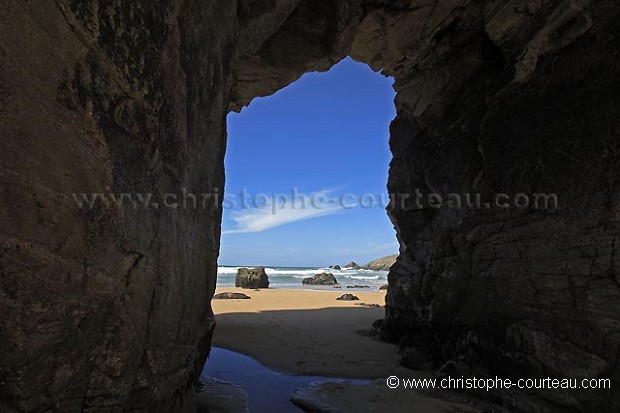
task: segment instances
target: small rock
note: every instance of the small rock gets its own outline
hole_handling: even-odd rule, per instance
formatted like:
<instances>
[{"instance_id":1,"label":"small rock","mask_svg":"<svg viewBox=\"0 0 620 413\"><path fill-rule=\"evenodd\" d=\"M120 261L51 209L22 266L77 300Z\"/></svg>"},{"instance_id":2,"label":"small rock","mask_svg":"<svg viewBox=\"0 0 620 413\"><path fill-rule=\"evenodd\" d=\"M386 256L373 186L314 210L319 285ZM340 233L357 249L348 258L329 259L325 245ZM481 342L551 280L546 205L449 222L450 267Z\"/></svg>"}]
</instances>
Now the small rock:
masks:
<instances>
[{"instance_id":1,"label":"small rock","mask_svg":"<svg viewBox=\"0 0 620 413\"><path fill-rule=\"evenodd\" d=\"M353 294L347 293L336 298L336 300L349 301L354 301L359 300L359 298Z\"/></svg>"},{"instance_id":2,"label":"small rock","mask_svg":"<svg viewBox=\"0 0 620 413\"><path fill-rule=\"evenodd\" d=\"M380 290L387 290L389 286L389 284L385 283L387 284L382 285L379 289Z\"/></svg>"},{"instance_id":3,"label":"small rock","mask_svg":"<svg viewBox=\"0 0 620 413\"><path fill-rule=\"evenodd\" d=\"M214 295L212 299L251 299L251 297L247 295L242 293L232 292L224 292Z\"/></svg>"},{"instance_id":4,"label":"small rock","mask_svg":"<svg viewBox=\"0 0 620 413\"><path fill-rule=\"evenodd\" d=\"M348 264L345 265L344 268L357 269L361 268L360 267L358 264L353 261Z\"/></svg>"},{"instance_id":5,"label":"small rock","mask_svg":"<svg viewBox=\"0 0 620 413\"><path fill-rule=\"evenodd\" d=\"M384 319L377 319L372 323L371 334L372 335L381 337L383 333L383 330L385 322Z\"/></svg>"},{"instance_id":6,"label":"small rock","mask_svg":"<svg viewBox=\"0 0 620 413\"><path fill-rule=\"evenodd\" d=\"M347 286L346 288L371 288L367 285L349 285L351 286Z\"/></svg>"},{"instance_id":7,"label":"small rock","mask_svg":"<svg viewBox=\"0 0 620 413\"><path fill-rule=\"evenodd\" d=\"M356 303L354 304L360 306L376 308L381 307L379 304L371 303Z\"/></svg>"}]
</instances>

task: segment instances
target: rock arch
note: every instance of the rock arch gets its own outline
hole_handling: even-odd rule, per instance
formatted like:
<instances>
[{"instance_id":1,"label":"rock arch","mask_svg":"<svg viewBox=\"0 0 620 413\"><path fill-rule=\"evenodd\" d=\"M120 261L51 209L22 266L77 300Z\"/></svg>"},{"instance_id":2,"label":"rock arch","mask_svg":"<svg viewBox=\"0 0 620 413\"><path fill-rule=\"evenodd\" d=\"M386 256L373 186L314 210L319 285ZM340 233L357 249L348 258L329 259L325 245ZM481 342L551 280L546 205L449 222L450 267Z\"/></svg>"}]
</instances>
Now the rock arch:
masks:
<instances>
[{"instance_id":1,"label":"rock arch","mask_svg":"<svg viewBox=\"0 0 620 413\"><path fill-rule=\"evenodd\" d=\"M3 94L7 105L2 155L1 314L6 321L0 334L3 407L9 411L60 410L192 411L191 388L208 351L213 322L209 304L214 289L222 210L104 208L80 209L70 194L100 192L174 193L180 188L223 188L226 113L283 87L309 70L326 70L347 55L395 78L397 116L390 128L391 163L388 186L392 193L432 192L443 193L557 193L559 210L416 209L413 205L389 211L401 245L399 259L391 271L384 332L388 338L403 338L432 352L439 363L451 360L458 373L610 377L613 389L620 384L620 281L618 273L618 141L618 5L613 1L450 1L282 0L110 2L61 0L34 6L11 0L2 6ZM550 411L619 408L618 392L565 393L545 391L526 395L505 394L505 401L524 411L538 407Z\"/></svg>"}]
</instances>

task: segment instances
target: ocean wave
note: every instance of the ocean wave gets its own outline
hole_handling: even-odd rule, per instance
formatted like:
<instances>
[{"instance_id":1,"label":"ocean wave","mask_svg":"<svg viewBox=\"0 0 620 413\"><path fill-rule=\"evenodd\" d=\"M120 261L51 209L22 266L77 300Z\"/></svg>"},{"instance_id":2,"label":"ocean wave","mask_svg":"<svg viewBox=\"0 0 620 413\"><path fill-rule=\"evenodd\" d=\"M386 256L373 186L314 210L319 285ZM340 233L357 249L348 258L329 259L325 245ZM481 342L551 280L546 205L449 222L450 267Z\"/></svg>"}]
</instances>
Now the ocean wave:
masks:
<instances>
[{"instance_id":1,"label":"ocean wave","mask_svg":"<svg viewBox=\"0 0 620 413\"><path fill-rule=\"evenodd\" d=\"M360 280L378 280L387 278L387 272L379 271L356 269L348 269L336 270L328 268L290 268L266 267L264 272L271 278L287 277L301 279L312 276L319 273L328 272L333 274L336 278ZM249 268L247 267L225 267L219 266L217 272L219 276L234 276L239 268Z\"/></svg>"}]
</instances>

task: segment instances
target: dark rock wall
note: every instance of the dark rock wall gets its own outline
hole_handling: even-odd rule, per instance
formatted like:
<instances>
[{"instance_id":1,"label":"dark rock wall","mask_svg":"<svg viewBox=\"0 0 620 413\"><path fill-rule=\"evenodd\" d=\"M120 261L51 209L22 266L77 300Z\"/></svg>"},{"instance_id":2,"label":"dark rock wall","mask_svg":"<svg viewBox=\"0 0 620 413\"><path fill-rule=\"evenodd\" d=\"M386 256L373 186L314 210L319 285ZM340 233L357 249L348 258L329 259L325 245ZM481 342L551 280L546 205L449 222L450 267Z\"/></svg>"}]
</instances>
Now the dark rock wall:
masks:
<instances>
[{"instance_id":1,"label":"dark rock wall","mask_svg":"<svg viewBox=\"0 0 620 413\"><path fill-rule=\"evenodd\" d=\"M194 405L186 396L208 352L213 321L209 302L215 286L221 215L219 207L204 210L140 207L78 209L71 192L153 193L154 202L165 192L178 193L181 187L204 192L223 187L223 163L229 78L227 53L235 40L235 3L192 1L50 1L28 2L10 0L2 3L2 71L3 117L0 219L1 224L0 367L0 411L193 411Z\"/></svg>"},{"instance_id":2,"label":"dark rock wall","mask_svg":"<svg viewBox=\"0 0 620 413\"><path fill-rule=\"evenodd\" d=\"M619 9L614 0L518 1L470 1L254 0L232 1L167 0L136 2L113 0L34 2L3 1L0 33L3 115L1 187L0 406L2 411L193 411L190 389L207 354L214 321L209 304L215 282L221 215L218 198L215 208L77 208L71 192L153 192L157 201L166 192L207 192L224 187L225 114L249 103L254 97L271 94L310 70L325 70L348 54L395 78L397 116L391 127L392 160L388 188L393 193L405 192L556 193L561 207L558 211L443 209L392 208L389 212L401 244L400 257L391 270L385 327L391 338L410 337L439 364L453 359L459 372L476 375L610 377L616 390L619 384L620 282L618 274L619 80ZM507 392L502 398L517 408L532 411L618 409L618 391L584 393L542 392L525 396Z\"/></svg>"},{"instance_id":3,"label":"dark rock wall","mask_svg":"<svg viewBox=\"0 0 620 413\"><path fill-rule=\"evenodd\" d=\"M498 1L450 11L433 24L438 8L422 23L401 13L392 27L385 11L373 12L360 27L375 27L378 20L392 40L407 27L422 25L433 28L432 34L410 43L410 58L390 62L389 53L369 52L366 40L354 45L354 54L397 76L397 117L392 124L390 144L394 158L391 164L388 187L391 193L413 193L417 187L423 193L480 193L487 199L497 193L557 193L560 209L547 211L513 208L505 210L416 209L410 201L403 210L396 205L389 212L401 244L399 260L390 273L385 332L393 338L418 336L416 345L434 356L437 363L454 360L458 375L525 377L612 378L612 389L586 392L541 390L527 395L507 391L502 398L515 408L530 411L611 411L619 408L620 295L618 246L620 230L620 130L618 125L620 78L618 7L614 2L593 2L512 2L504 8Z\"/></svg>"}]
</instances>

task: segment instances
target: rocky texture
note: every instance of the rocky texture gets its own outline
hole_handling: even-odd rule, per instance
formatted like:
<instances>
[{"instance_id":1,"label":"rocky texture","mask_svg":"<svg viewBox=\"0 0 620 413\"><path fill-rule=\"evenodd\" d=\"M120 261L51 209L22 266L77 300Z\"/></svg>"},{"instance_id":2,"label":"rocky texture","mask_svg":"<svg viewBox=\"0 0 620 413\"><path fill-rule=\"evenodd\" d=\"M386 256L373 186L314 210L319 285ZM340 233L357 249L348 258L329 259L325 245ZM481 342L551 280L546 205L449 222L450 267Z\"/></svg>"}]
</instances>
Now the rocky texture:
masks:
<instances>
[{"instance_id":1,"label":"rocky texture","mask_svg":"<svg viewBox=\"0 0 620 413\"><path fill-rule=\"evenodd\" d=\"M226 101L229 93L228 50L236 40L236 8L235 3L191 1L110 2L63 0L33 3L11 0L1 2L0 34L3 132L0 154L0 317L3 323L0 332L0 412L60 411L65 412L141 411L146 412L194 411L193 386L208 353L214 321L209 302L215 287L221 216L218 200L202 209L117 206L106 207L103 201L80 209L72 193L153 193L153 202L162 202L162 193L180 194L181 188L204 193L223 187Z\"/></svg>"},{"instance_id":2,"label":"rocky texture","mask_svg":"<svg viewBox=\"0 0 620 413\"><path fill-rule=\"evenodd\" d=\"M401 365L414 370L420 370L429 371L433 369L434 365L433 360L431 359L425 354L413 347L409 347L402 349L399 353L401 356Z\"/></svg>"},{"instance_id":3,"label":"rocky texture","mask_svg":"<svg viewBox=\"0 0 620 413\"><path fill-rule=\"evenodd\" d=\"M215 294L212 299L251 299L251 297L247 295L242 293L230 292L223 292L221 293Z\"/></svg>"},{"instance_id":4,"label":"rocky texture","mask_svg":"<svg viewBox=\"0 0 620 413\"><path fill-rule=\"evenodd\" d=\"M464 413L508 413L503 409L462 395L416 391L404 388L402 384L396 388L388 389L385 380L381 379L364 384L346 382L348 381L315 383L295 391L290 398L292 402L306 412L317 413L346 413L369 412L383 412L406 413L412 412L437 413L453 412Z\"/></svg>"},{"instance_id":5,"label":"rocky texture","mask_svg":"<svg viewBox=\"0 0 620 413\"><path fill-rule=\"evenodd\" d=\"M337 265L332 265L334 266L329 266L329 268L336 270L340 270L342 269L341 266Z\"/></svg>"},{"instance_id":6,"label":"rocky texture","mask_svg":"<svg viewBox=\"0 0 620 413\"><path fill-rule=\"evenodd\" d=\"M369 262L360 267L363 269L366 269L376 271L389 271L390 267L395 263L398 256L398 254L395 254L377 259Z\"/></svg>"},{"instance_id":7,"label":"rocky texture","mask_svg":"<svg viewBox=\"0 0 620 413\"><path fill-rule=\"evenodd\" d=\"M349 263L345 265L344 264L344 268L351 269L358 269L360 268L358 264L353 261Z\"/></svg>"},{"instance_id":8,"label":"rocky texture","mask_svg":"<svg viewBox=\"0 0 620 413\"><path fill-rule=\"evenodd\" d=\"M269 280L264 267L259 266L255 268L239 268L236 275L235 280L235 287L256 289L265 288L269 288Z\"/></svg>"},{"instance_id":9,"label":"rocky texture","mask_svg":"<svg viewBox=\"0 0 620 413\"><path fill-rule=\"evenodd\" d=\"M349 288L354 289L352 288L359 289L370 288L370 286L366 285L349 285L345 288Z\"/></svg>"},{"instance_id":10,"label":"rocky texture","mask_svg":"<svg viewBox=\"0 0 620 413\"><path fill-rule=\"evenodd\" d=\"M3 1L1 25L3 123L0 216L0 313L4 322L0 335L1 410L6 411L78 411L117 410L162 412L193 410L191 387L207 354L213 321L208 302L214 291L221 219L220 196L211 208L104 207L80 209L70 194L78 192L152 192L157 198L166 193L222 191L226 112L239 109L255 97L269 95L310 70L325 70L347 54L395 78L397 116L390 128L391 163L388 186L391 193L498 193L557 193L558 210L419 208L411 201L392 203L389 213L400 243L399 260L391 267L383 333L396 339L409 332L427 338L424 346L438 362L451 361L469 374L510 376L607 377L620 387L619 169L620 5L614 0L491 1L311 0L236 1L162 0L140 3L61 0L34 4L11 0ZM506 404L521 411L612 411L620 408L618 391L565 392L547 391L500 395Z\"/></svg>"},{"instance_id":11,"label":"rocky texture","mask_svg":"<svg viewBox=\"0 0 620 413\"><path fill-rule=\"evenodd\" d=\"M248 394L243 388L233 383L208 377L202 377L196 395L197 413L249 413L248 404Z\"/></svg>"},{"instance_id":12,"label":"rocky texture","mask_svg":"<svg viewBox=\"0 0 620 413\"><path fill-rule=\"evenodd\" d=\"M360 299L358 297L354 295L349 293L345 293L335 299L337 300L342 301L356 301Z\"/></svg>"},{"instance_id":13,"label":"rocky texture","mask_svg":"<svg viewBox=\"0 0 620 413\"><path fill-rule=\"evenodd\" d=\"M302 284L307 285L331 285L329 286L339 285L334 275L330 273L320 273L313 276L302 279Z\"/></svg>"},{"instance_id":14,"label":"rocky texture","mask_svg":"<svg viewBox=\"0 0 620 413\"><path fill-rule=\"evenodd\" d=\"M398 116L391 125L390 146L394 157L390 167L388 187L390 193L471 193L490 199L496 194L540 193L557 194L559 209L537 210L530 208L419 208L411 201L388 208L400 242L400 257L390 270L384 331L396 339L409 332L428 339L418 347L439 361L454 360L463 374L483 376L611 378L613 388L620 386L620 302L619 263L620 131L618 120L620 77L620 56L613 51L620 47L619 5L611 1L491 1L454 9L448 1L399 12L375 11L365 18L353 48L353 56L396 76ZM510 409L534 412L620 410L620 393L613 390L563 391L538 391L497 394Z\"/></svg>"}]
</instances>

